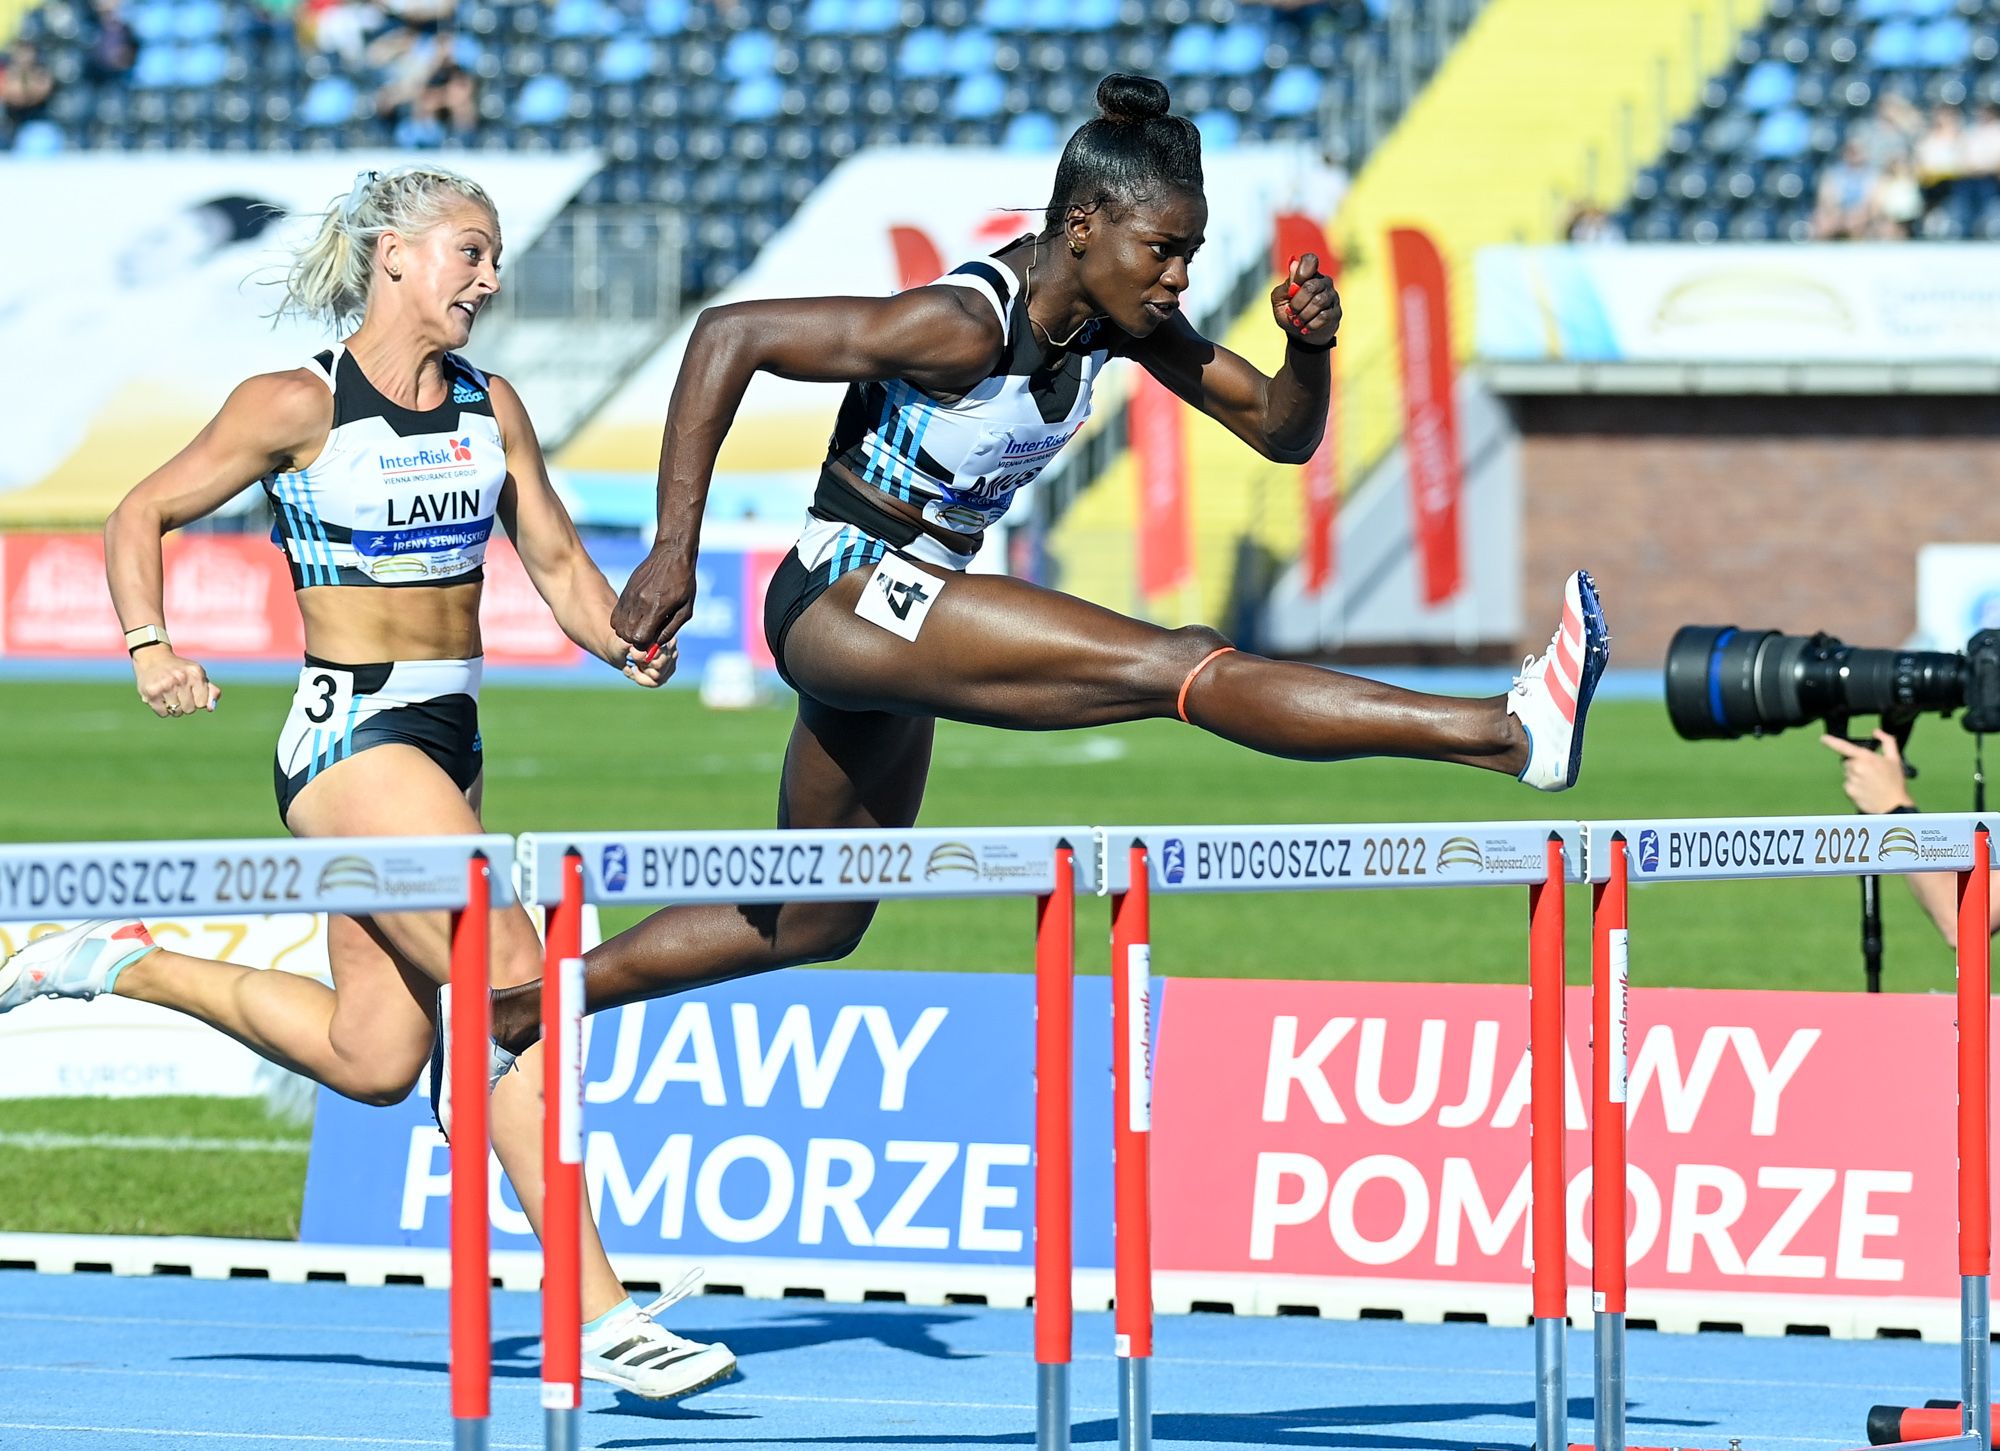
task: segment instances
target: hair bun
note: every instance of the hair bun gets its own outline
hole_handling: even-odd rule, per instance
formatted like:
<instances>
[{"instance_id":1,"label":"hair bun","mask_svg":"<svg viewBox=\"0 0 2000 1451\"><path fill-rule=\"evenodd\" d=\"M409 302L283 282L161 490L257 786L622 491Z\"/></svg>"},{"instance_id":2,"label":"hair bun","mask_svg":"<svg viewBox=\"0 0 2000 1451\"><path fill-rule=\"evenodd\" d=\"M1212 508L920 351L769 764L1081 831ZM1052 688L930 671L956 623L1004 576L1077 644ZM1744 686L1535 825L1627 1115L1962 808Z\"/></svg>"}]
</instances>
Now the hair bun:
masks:
<instances>
[{"instance_id":1,"label":"hair bun","mask_svg":"<svg viewBox=\"0 0 2000 1451\"><path fill-rule=\"evenodd\" d=\"M1101 81L1096 92L1096 100L1103 119L1117 124L1139 122L1168 115L1171 96L1166 85L1150 77L1127 74L1110 74Z\"/></svg>"}]
</instances>

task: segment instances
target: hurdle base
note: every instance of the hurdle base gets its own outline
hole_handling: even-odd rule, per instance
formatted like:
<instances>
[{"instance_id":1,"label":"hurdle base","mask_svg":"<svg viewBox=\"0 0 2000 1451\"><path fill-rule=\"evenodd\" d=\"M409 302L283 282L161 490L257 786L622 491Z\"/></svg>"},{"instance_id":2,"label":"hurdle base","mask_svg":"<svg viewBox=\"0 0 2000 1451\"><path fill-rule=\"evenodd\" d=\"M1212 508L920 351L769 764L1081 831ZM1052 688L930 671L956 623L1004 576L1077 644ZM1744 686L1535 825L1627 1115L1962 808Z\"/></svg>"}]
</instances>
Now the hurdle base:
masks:
<instances>
[{"instance_id":1,"label":"hurdle base","mask_svg":"<svg viewBox=\"0 0 2000 1451\"><path fill-rule=\"evenodd\" d=\"M1125 1357L1120 1359L1118 1382L1118 1451L1152 1451L1152 1420L1150 1396L1150 1359L1146 1357Z\"/></svg>"},{"instance_id":2,"label":"hurdle base","mask_svg":"<svg viewBox=\"0 0 2000 1451\"><path fill-rule=\"evenodd\" d=\"M580 1445L578 1411L574 1408L547 1408L544 1413L545 1427L544 1451L577 1451Z\"/></svg>"},{"instance_id":3,"label":"hurdle base","mask_svg":"<svg viewBox=\"0 0 2000 1451\"><path fill-rule=\"evenodd\" d=\"M453 1422L453 1441L454 1451L488 1451L488 1420L484 1418L455 1418Z\"/></svg>"},{"instance_id":4,"label":"hurdle base","mask_svg":"<svg viewBox=\"0 0 2000 1451\"><path fill-rule=\"evenodd\" d=\"M1070 1369L1067 1363L1037 1363L1037 1451L1069 1451L1071 1431Z\"/></svg>"},{"instance_id":5,"label":"hurdle base","mask_svg":"<svg viewBox=\"0 0 2000 1451\"><path fill-rule=\"evenodd\" d=\"M1911 1444L1916 1441L1962 1434L1962 1402L1938 1399L1927 1402L1923 1408L1888 1405L1872 1406L1867 1416L1866 1429L1869 1443L1874 1446ZM2000 1418L2000 1407L1995 1407L1996 1418Z\"/></svg>"}]
</instances>

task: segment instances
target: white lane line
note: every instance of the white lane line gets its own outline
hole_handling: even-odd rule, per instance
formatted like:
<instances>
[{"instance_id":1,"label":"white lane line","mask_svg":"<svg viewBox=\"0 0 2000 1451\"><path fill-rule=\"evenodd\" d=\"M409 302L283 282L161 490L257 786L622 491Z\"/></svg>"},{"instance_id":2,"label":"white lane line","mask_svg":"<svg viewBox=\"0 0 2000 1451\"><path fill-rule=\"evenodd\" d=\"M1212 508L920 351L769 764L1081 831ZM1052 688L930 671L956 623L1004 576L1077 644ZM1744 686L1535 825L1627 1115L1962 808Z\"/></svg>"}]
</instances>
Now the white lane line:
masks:
<instances>
[{"instance_id":1,"label":"white lane line","mask_svg":"<svg viewBox=\"0 0 2000 1451\"><path fill-rule=\"evenodd\" d=\"M0 1147L34 1151L60 1150L175 1151L262 1153L306 1155L310 1148L310 1141L232 1138L199 1138L102 1134L74 1134L35 1131L31 1132L0 1132Z\"/></svg>"},{"instance_id":2,"label":"white lane line","mask_svg":"<svg viewBox=\"0 0 2000 1451\"><path fill-rule=\"evenodd\" d=\"M99 1434L139 1435L183 1439L197 1438L240 1442L333 1445L347 1446L450 1447L455 1443L449 1439L422 1439L313 1435L307 1434L210 1431L137 1426L113 1426L89 1424L0 1422L0 1430L65 1432ZM542 1451L538 1443L496 1442L487 1443L498 1451Z\"/></svg>"},{"instance_id":3,"label":"white lane line","mask_svg":"<svg viewBox=\"0 0 2000 1451\"><path fill-rule=\"evenodd\" d=\"M333 1336L343 1334L381 1334L443 1339L449 1335L448 1327L429 1328L409 1325L338 1325L321 1321L308 1325L291 1322L250 1322L202 1319L109 1316L0 1311L0 1321L24 1321L90 1325L123 1325L248 1331ZM525 1328L502 1327L497 1327L497 1333L512 1334L527 1333Z\"/></svg>"}]
</instances>

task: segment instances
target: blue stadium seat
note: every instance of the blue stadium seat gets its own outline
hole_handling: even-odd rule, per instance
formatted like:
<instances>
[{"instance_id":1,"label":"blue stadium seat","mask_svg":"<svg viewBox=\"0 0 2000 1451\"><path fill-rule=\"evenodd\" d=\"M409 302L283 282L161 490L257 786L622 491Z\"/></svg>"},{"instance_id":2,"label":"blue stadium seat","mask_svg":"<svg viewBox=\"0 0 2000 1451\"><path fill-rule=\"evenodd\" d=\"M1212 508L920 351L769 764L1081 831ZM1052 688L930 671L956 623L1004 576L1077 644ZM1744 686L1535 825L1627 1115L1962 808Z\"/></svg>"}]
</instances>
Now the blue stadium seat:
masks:
<instances>
[{"instance_id":1,"label":"blue stadium seat","mask_svg":"<svg viewBox=\"0 0 2000 1451\"><path fill-rule=\"evenodd\" d=\"M778 47L777 36L769 29L753 29L740 32L731 38L724 52L721 69L723 74L731 79L741 81L754 76L767 76L773 73Z\"/></svg>"},{"instance_id":2,"label":"blue stadium seat","mask_svg":"<svg viewBox=\"0 0 2000 1451\"><path fill-rule=\"evenodd\" d=\"M1867 55L1870 64L1879 69L1905 69L1918 65L1919 47L1919 32L1915 23L1899 18L1886 22L1877 29L1868 44Z\"/></svg>"},{"instance_id":3,"label":"blue stadium seat","mask_svg":"<svg viewBox=\"0 0 2000 1451\"><path fill-rule=\"evenodd\" d=\"M174 27L176 36L183 41L197 41L213 39L221 33L224 17L223 7L215 0L185 0L174 11Z\"/></svg>"},{"instance_id":4,"label":"blue stadium seat","mask_svg":"<svg viewBox=\"0 0 2000 1451\"><path fill-rule=\"evenodd\" d=\"M358 98L354 84L344 76L334 75L320 78L311 87L297 109L296 118L299 125L309 128L326 128L345 124L353 117Z\"/></svg>"},{"instance_id":5,"label":"blue stadium seat","mask_svg":"<svg viewBox=\"0 0 2000 1451\"><path fill-rule=\"evenodd\" d=\"M1796 109L1786 108L1769 113L1761 122L1752 143L1753 154L1762 159L1773 160L1797 158L1808 149L1811 139L1811 124L1805 113Z\"/></svg>"},{"instance_id":6,"label":"blue stadium seat","mask_svg":"<svg viewBox=\"0 0 2000 1451\"><path fill-rule=\"evenodd\" d=\"M645 31L655 36L673 36L681 34L688 29L691 13L690 0L646 0L643 13Z\"/></svg>"},{"instance_id":7,"label":"blue stadium seat","mask_svg":"<svg viewBox=\"0 0 2000 1451\"><path fill-rule=\"evenodd\" d=\"M1970 27L1964 19L1952 16L1932 21L1923 28L1917 44L1918 62L1924 66L1941 69L1961 66L1972 58L1972 35Z\"/></svg>"},{"instance_id":8,"label":"blue stadium seat","mask_svg":"<svg viewBox=\"0 0 2000 1451\"><path fill-rule=\"evenodd\" d=\"M994 68L998 44L993 35L984 30L961 30L953 37L945 69L948 74L963 77L986 72Z\"/></svg>"},{"instance_id":9,"label":"blue stadium seat","mask_svg":"<svg viewBox=\"0 0 2000 1451\"><path fill-rule=\"evenodd\" d=\"M1279 72L1266 92L1261 109L1264 115L1275 118L1295 118L1315 114L1321 97L1321 77L1315 69L1302 65L1293 65Z\"/></svg>"},{"instance_id":10,"label":"blue stadium seat","mask_svg":"<svg viewBox=\"0 0 2000 1451\"><path fill-rule=\"evenodd\" d=\"M1188 24L1175 29L1163 64L1169 74L1177 77L1210 74L1216 43L1216 33L1213 27L1203 24Z\"/></svg>"},{"instance_id":11,"label":"blue stadium seat","mask_svg":"<svg viewBox=\"0 0 2000 1451\"><path fill-rule=\"evenodd\" d=\"M947 74L947 63L951 42L950 36L940 29L926 27L910 31L899 46L896 59L896 70L906 78L921 79L939 78Z\"/></svg>"},{"instance_id":12,"label":"blue stadium seat","mask_svg":"<svg viewBox=\"0 0 2000 1451\"><path fill-rule=\"evenodd\" d=\"M1021 152L1038 152L1058 149L1063 139L1055 119L1044 111L1027 111L1014 116L1008 124L1002 138L1003 149Z\"/></svg>"},{"instance_id":13,"label":"blue stadium seat","mask_svg":"<svg viewBox=\"0 0 2000 1451\"><path fill-rule=\"evenodd\" d=\"M982 0L979 15L980 25L987 29L999 33L1018 32L1026 27L1029 10L1029 0Z\"/></svg>"},{"instance_id":14,"label":"blue stadium seat","mask_svg":"<svg viewBox=\"0 0 2000 1451\"><path fill-rule=\"evenodd\" d=\"M1217 34L1214 55L1208 73L1225 76L1249 76L1262 70L1268 35L1261 27L1239 21L1225 27Z\"/></svg>"},{"instance_id":15,"label":"blue stadium seat","mask_svg":"<svg viewBox=\"0 0 2000 1451\"><path fill-rule=\"evenodd\" d=\"M1069 24L1071 30L1084 33L1108 32L1117 28L1120 14L1120 0L1075 0Z\"/></svg>"},{"instance_id":16,"label":"blue stadium seat","mask_svg":"<svg viewBox=\"0 0 2000 1451\"><path fill-rule=\"evenodd\" d=\"M200 90L216 86L223 80L229 66L229 52L222 44L212 41L183 48L179 58L175 81L182 88Z\"/></svg>"},{"instance_id":17,"label":"blue stadium seat","mask_svg":"<svg viewBox=\"0 0 2000 1451\"><path fill-rule=\"evenodd\" d=\"M547 34L559 38L593 38L615 33L620 27L620 18L616 11L596 0L557 0L547 20Z\"/></svg>"},{"instance_id":18,"label":"blue stadium seat","mask_svg":"<svg viewBox=\"0 0 2000 1451\"><path fill-rule=\"evenodd\" d=\"M732 120L761 122L774 119L781 113L784 91L783 85L775 75L749 76L740 81L730 94L726 109Z\"/></svg>"},{"instance_id":19,"label":"blue stadium seat","mask_svg":"<svg viewBox=\"0 0 2000 1451\"><path fill-rule=\"evenodd\" d=\"M134 67L128 78L129 84L136 89L156 89L173 87L177 82L180 60L178 48L161 42L142 44Z\"/></svg>"},{"instance_id":20,"label":"blue stadium seat","mask_svg":"<svg viewBox=\"0 0 2000 1451\"><path fill-rule=\"evenodd\" d=\"M13 143L13 154L22 157L45 157L62 151L65 146L65 137L61 126L51 120L36 118L22 122L16 132Z\"/></svg>"},{"instance_id":21,"label":"blue stadium seat","mask_svg":"<svg viewBox=\"0 0 2000 1451\"><path fill-rule=\"evenodd\" d=\"M1240 123L1235 115L1227 111L1208 110L1195 117L1195 124L1200 134L1204 153L1228 149L1236 144L1240 134Z\"/></svg>"},{"instance_id":22,"label":"blue stadium seat","mask_svg":"<svg viewBox=\"0 0 2000 1451\"><path fill-rule=\"evenodd\" d=\"M1914 0L1854 0L1851 13L1854 19L1876 22L1904 17L1912 12Z\"/></svg>"},{"instance_id":23,"label":"blue stadium seat","mask_svg":"<svg viewBox=\"0 0 2000 1451\"><path fill-rule=\"evenodd\" d=\"M558 76L545 74L532 77L524 85L514 102L512 119L518 126L549 126L562 121L568 114L571 96L569 84Z\"/></svg>"},{"instance_id":24,"label":"blue stadium seat","mask_svg":"<svg viewBox=\"0 0 2000 1451\"><path fill-rule=\"evenodd\" d=\"M957 120L990 120L1001 115L1005 101L1005 87L999 75L989 71L963 77L955 90L948 109L948 115Z\"/></svg>"},{"instance_id":25,"label":"blue stadium seat","mask_svg":"<svg viewBox=\"0 0 2000 1451\"><path fill-rule=\"evenodd\" d=\"M1737 94L1737 99L1745 109L1758 113L1768 112L1793 103L1797 87L1798 70L1779 59L1765 59L1754 65L1745 76Z\"/></svg>"},{"instance_id":26,"label":"blue stadium seat","mask_svg":"<svg viewBox=\"0 0 2000 1451\"><path fill-rule=\"evenodd\" d=\"M127 18L141 44L168 41L174 37L176 21L176 7L168 0L153 0L153 2L137 6L127 12Z\"/></svg>"},{"instance_id":27,"label":"blue stadium seat","mask_svg":"<svg viewBox=\"0 0 2000 1451\"><path fill-rule=\"evenodd\" d=\"M652 44L641 35L626 34L614 38L607 43L598 60L595 75L599 82L608 85L631 84L648 78L654 72L655 58Z\"/></svg>"},{"instance_id":28,"label":"blue stadium seat","mask_svg":"<svg viewBox=\"0 0 2000 1451\"><path fill-rule=\"evenodd\" d=\"M1069 28L1070 7L1067 0L1026 0L1026 11L1020 28L1025 31L1037 33L1059 32Z\"/></svg>"}]
</instances>

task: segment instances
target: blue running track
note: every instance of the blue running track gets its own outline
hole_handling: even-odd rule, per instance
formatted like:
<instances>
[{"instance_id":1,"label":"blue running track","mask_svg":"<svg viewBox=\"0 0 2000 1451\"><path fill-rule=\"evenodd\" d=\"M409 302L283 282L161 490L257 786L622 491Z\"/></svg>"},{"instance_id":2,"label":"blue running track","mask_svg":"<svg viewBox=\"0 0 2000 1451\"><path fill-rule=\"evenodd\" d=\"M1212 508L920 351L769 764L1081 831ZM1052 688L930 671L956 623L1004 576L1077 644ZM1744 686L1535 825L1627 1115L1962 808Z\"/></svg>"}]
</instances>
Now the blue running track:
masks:
<instances>
[{"instance_id":1,"label":"blue running track","mask_svg":"<svg viewBox=\"0 0 2000 1451\"><path fill-rule=\"evenodd\" d=\"M0 1447L133 1451L450 1446L444 1294L431 1289L72 1275L0 1272ZM736 1379L677 1403L650 1403L587 1383L581 1442L587 1448L758 1447L918 1448L1032 1446L1031 1318L1022 1310L707 1298L681 1303L670 1320L677 1332L729 1342L742 1363ZM1159 1447L1289 1447L1448 1451L1528 1447L1533 1435L1529 1333L1521 1328L1200 1316L1161 1319L1154 1386ZM1954 1345L1633 1333L1630 1436L1636 1444L1781 1450L1859 1446L1867 1406L1949 1394L1957 1381ZM529 1451L541 1445L536 1297L496 1291L493 1451ZM1115 1398L1108 1315L1078 1316L1074 1439L1079 1446L1115 1445ZM1589 1340L1579 1332L1571 1340L1572 1439L1589 1440Z\"/></svg>"}]
</instances>

